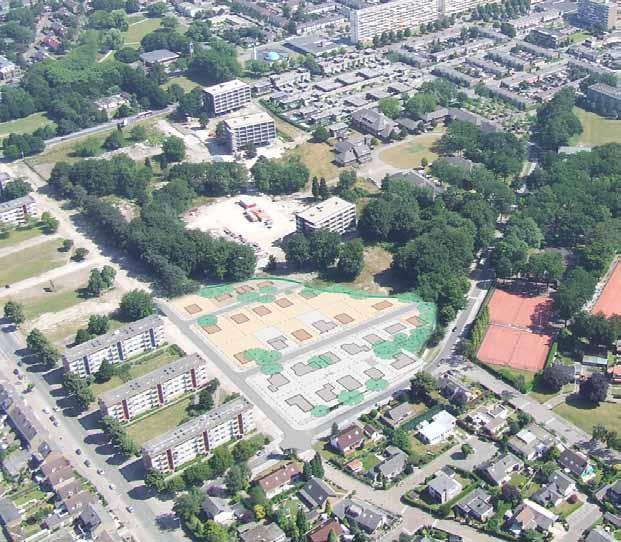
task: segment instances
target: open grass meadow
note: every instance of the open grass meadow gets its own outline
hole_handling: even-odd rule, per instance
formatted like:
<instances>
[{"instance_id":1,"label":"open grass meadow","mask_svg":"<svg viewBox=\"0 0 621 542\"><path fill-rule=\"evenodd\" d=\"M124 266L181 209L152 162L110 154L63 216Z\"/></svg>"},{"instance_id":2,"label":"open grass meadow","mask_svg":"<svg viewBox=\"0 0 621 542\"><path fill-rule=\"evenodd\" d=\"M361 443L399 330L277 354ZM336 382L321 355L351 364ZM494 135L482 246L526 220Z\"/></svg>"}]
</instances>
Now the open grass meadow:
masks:
<instances>
[{"instance_id":1,"label":"open grass meadow","mask_svg":"<svg viewBox=\"0 0 621 542\"><path fill-rule=\"evenodd\" d=\"M441 138L442 134L438 133L429 133L416 136L402 143L394 145L380 152L379 157L382 161L394 167L405 169L410 169L420 167L422 158L426 158L428 162L434 161L438 156L432 149L436 142Z\"/></svg>"},{"instance_id":2,"label":"open grass meadow","mask_svg":"<svg viewBox=\"0 0 621 542\"><path fill-rule=\"evenodd\" d=\"M574 112L583 124L583 133L575 137L569 142L573 145L592 146L597 146L609 143L621 143L621 120L606 119L594 113L575 107Z\"/></svg>"},{"instance_id":3,"label":"open grass meadow","mask_svg":"<svg viewBox=\"0 0 621 542\"><path fill-rule=\"evenodd\" d=\"M582 399L577 395L570 395L563 404L559 405L553 409L558 414L564 417L574 424L582 429L589 434L591 434L594 426L598 424L602 424L610 431L615 431L621 435L621 403L601 403L597 406L587 402Z\"/></svg>"},{"instance_id":4,"label":"open grass meadow","mask_svg":"<svg viewBox=\"0 0 621 542\"><path fill-rule=\"evenodd\" d=\"M0 250L23 242L34 238L44 234L40 228L34 226L32 227L21 227L9 230L6 234L0 237Z\"/></svg>"},{"instance_id":5,"label":"open grass meadow","mask_svg":"<svg viewBox=\"0 0 621 542\"><path fill-rule=\"evenodd\" d=\"M52 122L47 118L46 114L42 112L38 112L23 118L0 123L0 139L7 137L11 133L30 133L39 128L43 127Z\"/></svg>"},{"instance_id":6,"label":"open grass meadow","mask_svg":"<svg viewBox=\"0 0 621 542\"><path fill-rule=\"evenodd\" d=\"M328 181L338 176L339 172L339 168L333 163L334 155L330 146L325 143L316 143L306 142L292 150L289 155L298 156L302 162L309 169L310 177L324 178Z\"/></svg>"},{"instance_id":7,"label":"open grass meadow","mask_svg":"<svg viewBox=\"0 0 621 542\"><path fill-rule=\"evenodd\" d=\"M182 423L188 418L187 409L193 399L191 396L182 399L175 403L150 415L148 415L127 427L127 434L138 446L142 446L150 440L176 427Z\"/></svg>"},{"instance_id":8,"label":"open grass meadow","mask_svg":"<svg viewBox=\"0 0 621 542\"><path fill-rule=\"evenodd\" d=\"M160 27L162 19L160 18L146 18L138 15L134 20L130 20L128 30L122 34L124 42L124 46L127 46L135 48L139 48L140 42L144 36L156 30Z\"/></svg>"},{"instance_id":9,"label":"open grass meadow","mask_svg":"<svg viewBox=\"0 0 621 542\"><path fill-rule=\"evenodd\" d=\"M68 262L69 257L68 253L59 251L62 242L58 239L39 244L33 247L27 248L16 253L0 258L0 284L10 284L19 282L28 278L42 274L50 270L61 266Z\"/></svg>"}]
</instances>

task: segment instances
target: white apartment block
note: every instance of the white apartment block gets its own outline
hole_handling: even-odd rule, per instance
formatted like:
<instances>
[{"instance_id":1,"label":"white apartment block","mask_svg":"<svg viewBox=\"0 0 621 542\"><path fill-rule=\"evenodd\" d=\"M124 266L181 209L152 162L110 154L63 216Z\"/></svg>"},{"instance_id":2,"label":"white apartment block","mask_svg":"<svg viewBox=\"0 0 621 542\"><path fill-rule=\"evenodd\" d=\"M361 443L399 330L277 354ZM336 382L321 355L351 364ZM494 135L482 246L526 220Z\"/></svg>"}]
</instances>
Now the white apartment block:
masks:
<instances>
[{"instance_id":1,"label":"white apartment block","mask_svg":"<svg viewBox=\"0 0 621 542\"><path fill-rule=\"evenodd\" d=\"M232 440L239 439L255 429L253 407L245 397L239 397L187 422L168 432L146 443L142 450L143 461L146 469L153 469L163 472L170 472L200 456L206 456L216 447Z\"/></svg>"},{"instance_id":2,"label":"white apartment block","mask_svg":"<svg viewBox=\"0 0 621 542\"><path fill-rule=\"evenodd\" d=\"M163 407L178 398L188 393L193 392L205 386L209 380L207 361L197 354L183 357L168 365L158 369L116 388L103 393L98 398L99 406L102 416L110 416L122 422L130 421L144 413Z\"/></svg>"},{"instance_id":3,"label":"white apartment block","mask_svg":"<svg viewBox=\"0 0 621 542\"><path fill-rule=\"evenodd\" d=\"M275 122L270 115L264 112L231 118L224 121L224 128L226 135L228 146L232 153L244 148L247 144L252 143L258 146L272 143L275 140L277 135Z\"/></svg>"},{"instance_id":4,"label":"white apartment block","mask_svg":"<svg viewBox=\"0 0 621 542\"><path fill-rule=\"evenodd\" d=\"M477 7L477 6L496 2L499 0L439 0L439 16L448 16L464 12Z\"/></svg>"},{"instance_id":5,"label":"white apartment block","mask_svg":"<svg viewBox=\"0 0 621 542\"><path fill-rule=\"evenodd\" d=\"M440 12L439 0L392 0L388 2L376 5L372 5L350 10L350 39L354 43L371 41L375 35L380 35L384 32L403 30L408 28L414 29L422 23L427 23L438 19Z\"/></svg>"},{"instance_id":6,"label":"white apartment block","mask_svg":"<svg viewBox=\"0 0 621 542\"><path fill-rule=\"evenodd\" d=\"M152 315L127 325L119 329L66 350L63 356L63 363L65 370L73 372L83 377L96 373L104 360L112 364L117 364L137 355L154 349L161 345L165 340L164 321L158 316Z\"/></svg>"},{"instance_id":7,"label":"white apartment block","mask_svg":"<svg viewBox=\"0 0 621 542\"><path fill-rule=\"evenodd\" d=\"M324 201L296 214L296 231L303 233L310 233L316 230L323 229L343 234L356 227L356 205L338 197L331 197Z\"/></svg>"},{"instance_id":8,"label":"white apartment block","mask_svg":"<svg viewBox=\"0 0 621 542\"><path fill-rule=\"evenodd\" d=\"M23 197L14 199L0 204L0 223L18 226L25 223L29 217L36 215L37 211L37 205L34 199L29 195Z\"/></svg>"},{"instance_id":9,"label":"white apartment block","mask_svg":"<svg viewBox=\"0 0 621 542\"><path fill-rule=\"evenodd\" d=\"M236 79L209 87L204 88L205 100L207 108L210 114L215 115L219 115L239 109L251 102L251 87L242 81Z\"/></svg>"}]
</instances>

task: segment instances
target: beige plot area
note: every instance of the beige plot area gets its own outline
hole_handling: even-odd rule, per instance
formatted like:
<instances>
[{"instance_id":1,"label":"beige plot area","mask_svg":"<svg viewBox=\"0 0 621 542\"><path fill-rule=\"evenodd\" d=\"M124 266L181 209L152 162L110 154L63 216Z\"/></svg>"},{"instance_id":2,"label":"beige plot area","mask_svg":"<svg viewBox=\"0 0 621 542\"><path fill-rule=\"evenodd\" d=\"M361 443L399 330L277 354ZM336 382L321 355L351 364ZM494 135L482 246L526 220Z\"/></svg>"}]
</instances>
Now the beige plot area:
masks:
<instances>
[{"instance_id":1,"label":"beige plot area","mask_svg":"<svg viewBox=\"0 0 621 542\"><path fill-rule=\"evenodd\" d=\"M210 313L227 305L235 301L236 297L235 293L229 293L213 298L205 298L195 294L190 294L174 299L173 304L180 316L188 319Z\"/></svg>"}]
</instances>

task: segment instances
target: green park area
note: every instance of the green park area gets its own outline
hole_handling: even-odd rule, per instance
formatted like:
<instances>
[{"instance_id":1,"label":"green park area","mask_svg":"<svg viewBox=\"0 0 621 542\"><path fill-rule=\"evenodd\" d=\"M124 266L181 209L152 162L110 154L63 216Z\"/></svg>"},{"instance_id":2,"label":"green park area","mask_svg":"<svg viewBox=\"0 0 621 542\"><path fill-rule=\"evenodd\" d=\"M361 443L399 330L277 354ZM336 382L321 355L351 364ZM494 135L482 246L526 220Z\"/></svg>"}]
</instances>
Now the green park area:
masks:
<instances>
[{"instance_id":1,"label":"green park area","mask_svg":"<svg viewBox=\"0 0 621 542\"><path fill-rule=\"evenodd\" d=\"M50 270L64 265L68 260L68 254L59 250L61 247L61 241L57 240L51 240L25 249L13 254L0 258L0 284L10 284L18 282L34 276L41 275Z\"/></svg>"},{"instance_id":2,"label":"green park area","mask_svg":"<svg viewBox=\"0 0 621 542\"><path fill-rule=\"evenodd\" d=\"M185 421L188 417L187 409L191 402L193 397L185 397L177 402L150 415L148 415L127 427L127 433L130 439L136 443L140 447L150 440L176 427Z\"/></svg>"},{"instance_id":3,"label":"green park area","mask_svg":"<svg viewBox=\"0 0 621 542\"><path fill-rule=\"evenodd\" d=\"M0 139L1 139L7 136L11 133L30 133L41 127L45 126L51 122L43 112L38 112L22 118L2 123L0 123Z\"/></svg>"},{"instance_id":4,"label":"green park area","mask_svg":"<svg viewBox=\"0 0 621 542\"><path fill-rule=\"evenodd\" d=\"M291 151L291 155L298 156L303 164L308 168L311 180L313 177L324 178L328 181L337 177L339 173L337 166L333 163L334 157L331 147L325 143L315 143L307 142L300 145Z\"/></svg>"},{"instance_id":5,"label":"green park area","mask_svg":"<svg viewBox=\"0 0 621 542\"><path fill-rule=\"evenodd\" d=\"M43 234L43 232L38 226L28 226L8 230L8 231L0 235L0 249L3 249L7 247L13 246L28 240L39 236Z\"/></svg>"},{"instance_id":6,"label":"green park area","mask_svg":"<svg viewBox=\"0 0 621 542\"><path fill-rule=\"evenodd\" d=\"M606 119L594 113L575 107L574 112L580 120L583 126L583 132L579 135L573 137L570 143L574 145L590 146L592 147L614 142L618 143L621 142L621 120Z\"/></svg>"},{"instance_id":7,"label":"green park area","mask_svg":"<svg viewBox=\"0 0 621 542\"><path fill-rule=\"evenodd\" d=\"M169 78L163 86L163 88L168 89L171 85L176 84L182 87L185 92L189 92L200 85L198 83L190 79L186 76L176 76Z\"/></svg>"},{"instance_id":8,"label":"green park area","mask_svg":"<svg viewBox=\"0 0 621 542\"><path fill-rule=\"evenodd\" d=\"M153 352L143 355L134 362L116 366L117 374L105 383L94 383L91 387L95 397L104 392L117 387L130 380L137 378L166 365L171 363L183 355L182 350L175 345L171 345Z\"/></svg>"},{"instance_id":9,"label":"green park area","mask_svg":"<svg viewBox=\"0 0 621 542\"><path fill-rule=\"evenodd\" d=\"M405 169L410 169L420 167L422 158L426 158L429 163L434 160L439 156L431 150L434 145L440 138L442 134L432 133L420 135L399 144L390 147L380 152L379 157L382 161L394 167Z\"/></svg>"},{"instance_id":10,"label":"green park area","mask_svg":"<svg viewBox=\"0 0 621 542\"><path fill-rule=\"evenodd\" d=\"M565 403L561 404L554 408L554 411L582 429L589 434L591 434L594 426L600 424L610 431L614 431L618 434L621 434L621 409L619 404L603 402L596 406L581 399L578 394L568 396Z\"/></svg>"},{"instance_id":11,"label":"green park area","mask_svg":"<svg viewBox=\"0 0 621 542\"><path fill-rule=\"evenodd\" d=\"M160 27L162 19L160 18L146 18L139 16L133 20L130 19L128 30L121 35L123 35L124 45L136 48L140 47L140 42L144 36L154 31Z\"/></svg>"}]
</instances>

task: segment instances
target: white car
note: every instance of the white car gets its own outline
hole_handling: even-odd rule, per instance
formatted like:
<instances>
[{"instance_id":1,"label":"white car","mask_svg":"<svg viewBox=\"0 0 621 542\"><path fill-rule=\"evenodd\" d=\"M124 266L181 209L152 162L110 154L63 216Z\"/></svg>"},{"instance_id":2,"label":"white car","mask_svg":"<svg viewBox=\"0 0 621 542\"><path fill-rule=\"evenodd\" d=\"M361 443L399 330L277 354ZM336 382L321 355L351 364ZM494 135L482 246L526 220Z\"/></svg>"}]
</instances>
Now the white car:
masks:
<instances>
[{"instance_id":1,"label":"white car","mask_svg":"<svg viewBox=\"0 0 621 542\"><path fill-rule=\"evenodd\" d=\"M115 489L115 485L113 483L109 483L108 487L109 487L110 490L114 490Z\"/></svg>"}]
</instances>

